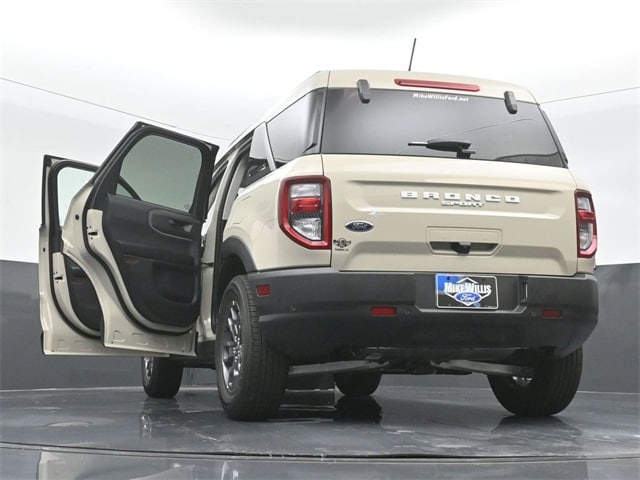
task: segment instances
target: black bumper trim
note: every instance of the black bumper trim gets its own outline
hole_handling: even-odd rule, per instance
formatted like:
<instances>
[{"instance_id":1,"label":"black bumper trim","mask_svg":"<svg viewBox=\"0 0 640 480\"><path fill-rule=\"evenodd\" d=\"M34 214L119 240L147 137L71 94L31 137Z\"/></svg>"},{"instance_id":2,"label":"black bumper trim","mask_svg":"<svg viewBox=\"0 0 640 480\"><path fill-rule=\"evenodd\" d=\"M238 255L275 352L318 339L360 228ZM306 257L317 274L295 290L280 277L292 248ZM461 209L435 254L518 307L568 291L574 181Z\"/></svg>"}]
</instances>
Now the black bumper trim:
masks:
<instances>
[{"instance_id":1,"label":"black bumper trim","mask_svg":"<svg viewBox=\"0 0 640 480\"><path fill-rule=\"evenodd\" d=\"M598 308L598 288L594 275L578 274L572 277L486 274L497 276L500 298L500 310L435 309L435 273L340 272L328 267L254 273L247 276L254 293L257 285L270 284L270 295L261 297L254 294L262 330L268 342L287 356L293 364L340 359L338 352L374 348L431 352L433 360L490 358L486 353L479 357L474 352L508 352L518 350L545 350L556 356L567 355L584 343L597 324ZM397 315L378 318L371 315L371 306L396 306ZM543 318L542 309L558 309L563 312L561 318Z\"/></svg>"}]
</instances>

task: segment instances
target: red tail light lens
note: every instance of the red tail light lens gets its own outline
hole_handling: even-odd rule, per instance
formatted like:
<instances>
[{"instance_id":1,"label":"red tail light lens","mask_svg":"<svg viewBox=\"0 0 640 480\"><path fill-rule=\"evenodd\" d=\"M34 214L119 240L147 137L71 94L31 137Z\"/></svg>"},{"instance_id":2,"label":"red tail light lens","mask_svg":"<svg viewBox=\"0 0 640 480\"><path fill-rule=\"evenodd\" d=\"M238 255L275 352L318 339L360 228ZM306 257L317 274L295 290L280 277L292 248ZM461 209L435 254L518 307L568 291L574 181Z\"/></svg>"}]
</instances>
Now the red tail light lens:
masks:
<instances>
[{"instance_id":1,"label":"red tail light lens","mask_svg":"<svg viewBox=\"0 0 640 480\"><path fill-rule=\"evenodd\" d=\"M329 179L323 176L311 176L309 177L298 177L287 179L281 184L280 197L279 224L284 233L293 240L306 248L315 249L329 249L331 236L331 199Z\"/></svg>"},{"instance_id":2,"label":"red tail light lens","mask_svg":"<svg viewBox=\"0 0 640 480\"><path fill-rule=\"evenodd\" d=\"M591 194L590 192L582 190L576 190L575 195L576 216L577 228L578 257L588 258L593 257L597 249L597 225L595 211Z\"/></svg>"},{"instance_id":3,"label":"red tail light lens","mask_svg":"<svg viewBox=\"0 0 640 480\"><path fill-rule=\"evenodd\" d=\"M308 197L306 198L292 198L290 201L290 211L295 214L303 213L307 213L320 212L322 209L322 203L320 197Z\"/></svg>"}]
</instances>

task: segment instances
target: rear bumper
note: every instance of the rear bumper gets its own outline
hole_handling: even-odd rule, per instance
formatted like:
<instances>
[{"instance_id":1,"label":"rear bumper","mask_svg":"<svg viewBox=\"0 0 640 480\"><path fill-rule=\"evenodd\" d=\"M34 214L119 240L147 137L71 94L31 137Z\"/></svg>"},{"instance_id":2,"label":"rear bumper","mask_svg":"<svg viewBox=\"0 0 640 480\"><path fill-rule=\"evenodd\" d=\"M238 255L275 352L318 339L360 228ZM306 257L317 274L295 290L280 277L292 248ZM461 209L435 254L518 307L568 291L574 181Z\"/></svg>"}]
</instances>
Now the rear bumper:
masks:
<instances>
[{"instance_id":1,"label":"rear bumper","mask_svg":"<svg viewBox=\"0 0 640 480\"><path fill-rule=\"evenodd\" d=\"M368 349L416 355L435 360L462 359L498 361L516 351L542 350L555 356L567 355L583 344L596 326L598 313L598 284L592 275L581 274L571 277L556 277L496 275L500 299L500 310L454 309L439 309L435 307L436 297L435 274L421 273L339 272L331 268L315 268L256 273L248 275L263 333L270 344L287 356L292 363L324 362L344 358L345 353ZM391 316L371 316L372 306L396 307L396 314ZM560 318L543 318L543 309L561 309ZM270 284L270 296L256 296L256 286Z\"/></svg>"}]
</instances>

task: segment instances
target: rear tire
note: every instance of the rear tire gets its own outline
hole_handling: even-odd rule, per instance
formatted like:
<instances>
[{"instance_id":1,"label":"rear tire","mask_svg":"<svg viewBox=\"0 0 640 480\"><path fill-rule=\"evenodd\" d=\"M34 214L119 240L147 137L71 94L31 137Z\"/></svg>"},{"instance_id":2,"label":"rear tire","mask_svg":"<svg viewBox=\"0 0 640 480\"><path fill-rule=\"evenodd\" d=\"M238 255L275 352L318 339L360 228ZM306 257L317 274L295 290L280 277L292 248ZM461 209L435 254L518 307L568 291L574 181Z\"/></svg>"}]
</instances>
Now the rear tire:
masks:
<instances>
[{"instance_id":1,"label":"rear tire","mask_svg":"<svg viewBox=\"0 0 640 480\"><path fill-rule=\"evenodd\" d=\"M218 391L224 411L231 418L237 420L261 420L276 416L284 394L288 373L288 365L285 357L273 349L266 343L259 324L253 294L245 276L241 275L234 278L229 284L223 294L217 319L215 357Z\"/></svg>"},{"instance_id":2,"label":"rear tire","mask_svg":"<svg viewBox=\"0 0 640 480\"><path fill-rule=\"evenodd\" d=\"M488 375L490 385L496 397L505 409L517 415L528 416L544 416L553 415L565 409L571 402L578 388L581 376L583 355L582 346L567 357L559 359L547 359L535 368L532 378L498 376Z\"/></svg>"},{"instance_id":3,"label":"rear tire","mask_svg":"<svg viewBox=\"0 0 640 480\"><path fill-rule=\"evenodd\" d=\"M366 372L358 372L338 373L334 375L335 382L340 392L347 396L359 397L368 396L374 393L379 385L381 380L382 372L368 371Z\"/></svg>"},{"instance_id":4,"label":"rear tire","mask_svg":"<svg viewBox=\"0 0 640 480\"><path fill-rule=\"evenodd\" d=\"M154 398L172 398L177 394L180 388L183 372L183 363L166 357L144 357L141 359L142 373L142 382L144 390L149 397Z\"/></svg>"}]
</instances>

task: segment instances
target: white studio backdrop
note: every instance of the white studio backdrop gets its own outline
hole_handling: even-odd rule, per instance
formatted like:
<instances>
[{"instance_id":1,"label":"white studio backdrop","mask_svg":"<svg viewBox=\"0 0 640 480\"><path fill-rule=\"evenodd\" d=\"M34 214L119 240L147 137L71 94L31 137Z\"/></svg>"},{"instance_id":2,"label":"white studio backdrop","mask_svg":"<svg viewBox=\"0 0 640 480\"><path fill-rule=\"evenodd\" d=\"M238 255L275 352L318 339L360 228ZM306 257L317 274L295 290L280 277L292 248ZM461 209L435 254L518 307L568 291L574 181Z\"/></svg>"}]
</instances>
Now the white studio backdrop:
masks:
<instances>
[{"instance_id":1,"label":"white studio backdrop","mask_svg":"<svg viewBox=\"0 0 640 480\"><path fill-rule=\"evenodd\" d=\"M40 220L40 180L42 156L47 153L98 164L138 118L167 127L225 146L276 101L316 70L342 68L407 69L412 39L418 38L412 70L452 73L498 79L522 84L531 89L551 117L575 172L590 185L595 198L600 234L599 264L639 263L640 255L640 44L637 40L635 1L598 2L561 0L317 1L212 1L44 2L0 0L0 260L37 262L37 231Z\"/></svg>"}]
</instances>

